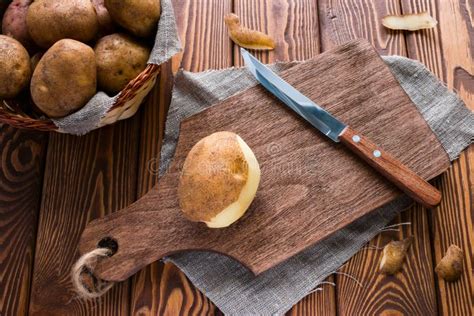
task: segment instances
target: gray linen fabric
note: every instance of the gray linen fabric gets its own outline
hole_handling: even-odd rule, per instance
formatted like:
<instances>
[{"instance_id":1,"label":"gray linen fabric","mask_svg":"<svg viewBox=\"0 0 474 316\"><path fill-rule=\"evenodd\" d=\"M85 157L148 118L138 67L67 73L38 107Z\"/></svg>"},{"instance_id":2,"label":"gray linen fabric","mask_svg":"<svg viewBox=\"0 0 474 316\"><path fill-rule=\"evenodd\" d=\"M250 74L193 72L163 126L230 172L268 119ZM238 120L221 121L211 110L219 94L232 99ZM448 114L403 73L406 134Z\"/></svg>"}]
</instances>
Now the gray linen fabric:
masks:
<instances>
[{"instance_id":1,"label":"gray linen fabric","mask_svg":"<svg viewBox=\"0 0 474 316\"><path fill-rule=\"evenodd\" d=\"M187 252L175 255L166 259L176 264L203 293L208 297L226 314L243 315L259 315L282 314L305 296L329 275L336 270L370 240L400 212L411 204L411 200L404 196L372 212L303 252L258 276L254 276L244 267L234 260L220 254L205 252ZM463 102L447 89L420 63L403 57L392 56L383 58L400 83L439 139L451 160L455 159L463 149L471 143L474 137L474 114L464 106ZM164 142L161 153L160 176L165 172L173 156L179 133L179 121L208 107L213 104L257 83L245 69L232 69L194 73L182 71L177 75L166 126ZM291 67L294 63L280 63L272 66L277 72Z\"/></svg>"},{"instance_id":2,"label":"gray linen fabric","mask_svg":"<svg viewBox=\"0 0 474 316\"><path fill-rule=\"evenodd\" d=\"M96 128L101 119L107 112L115 102L118 96L110 97L103 92L98 92L85 106L78 111L61 119L53 119L54 124L63 132L76 135L82 135L87 133ZM170 0L161 0L161 16L158 25L154 46L147 64L161 64L165 62L181 50L173 8Z\"/></svg>"}]
</instances>

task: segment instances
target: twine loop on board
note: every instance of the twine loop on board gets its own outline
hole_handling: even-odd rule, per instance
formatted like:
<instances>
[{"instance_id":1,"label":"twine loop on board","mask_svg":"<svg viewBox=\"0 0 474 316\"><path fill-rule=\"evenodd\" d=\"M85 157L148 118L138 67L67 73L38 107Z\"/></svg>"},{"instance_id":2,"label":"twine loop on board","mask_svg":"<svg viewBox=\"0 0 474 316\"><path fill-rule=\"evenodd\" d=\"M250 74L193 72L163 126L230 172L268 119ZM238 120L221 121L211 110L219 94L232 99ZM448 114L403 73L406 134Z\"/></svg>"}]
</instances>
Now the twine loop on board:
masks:
<instances>
[{"instance_id":1,"label":"twine loop on board","mask_svg":"<svg viewBox=\"0 0 474 316\"><path fill-rule=\"evenodd\" d=\"M82 255L74 265L72 269L72 279L74 287L79 296L87 299L91 299L99 297L103 295L114 286L115 283L107 281L97 278L94 274L94 269L97 263L100 258L107 257L113 254L113 250L109 248L97 248L83 255Z\"/></svg>"}]
</instances>

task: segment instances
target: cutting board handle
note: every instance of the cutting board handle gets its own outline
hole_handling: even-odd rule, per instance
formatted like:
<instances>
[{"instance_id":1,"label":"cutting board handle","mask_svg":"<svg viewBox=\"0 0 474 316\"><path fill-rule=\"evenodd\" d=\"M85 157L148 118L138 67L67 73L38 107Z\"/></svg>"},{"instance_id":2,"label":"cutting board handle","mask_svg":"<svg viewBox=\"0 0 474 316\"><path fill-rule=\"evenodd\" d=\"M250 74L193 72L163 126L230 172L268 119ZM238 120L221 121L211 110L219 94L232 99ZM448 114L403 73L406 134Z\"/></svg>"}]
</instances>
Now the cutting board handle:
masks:
<instances>
[{"instance_id":1,"label":"cutting board handle","mask_svg":"<svg viewBox=\"0 0 474 316\"><path fill-rule=\"evenodd\" d=\"M409 196L426 207L431 208L440 203L441 197L441 193L434 187L394 157L390 155L368 139L348 126L339 137L341 142L345 145L353 152L366 161L370 165L398 187Z\"/></svg>"},{"instance_id":2,"label":"cutting board handle","mask_svg":"<svg viewBox=\"0 0 474 316\"><path fill-rule=\"evenodd\" d=\"M255 273L261 271L261 265L253 261L253 256L242 254L234 244L232 240L226 242L226 236L233 233L242 234L242 230L234 226L223 229L210 229L203 223L191 222L185 218L179 208L177 192L179 173L170 173L164 175L150 191L136 202L125 208L104 217L93 220L86 227L82 234L79 244L79 250L82 255L90 252L98 248L109 248L112 252L111 256L100 259L94 269L94 274L103 280L116 282L125 280L149 264L169 255L187 250L202 250L218 252L229 256L235 259Z\"/></svg>"},{"instance_id":3,"label":"cutting board handle","mask_svg":"<svg viewBox=\"0 0 474 316\"><path fill-rule=\"evenodd\" d=\"M165 256L184 249L193 248L191 243L186 242L191 238L185 238L179 234L180 221L184 221L176 204L175 191L176 185L173 175L164 175L158 184L139 200L125 208L104 217L93 220L86 227L82 234L79 245L79 250L82 255L100 247L105 247L112 250L112 256L99 260L94 273L102 279L109 281L120 281L124 280L145 266Z\"/></svg>"}]
</instances>

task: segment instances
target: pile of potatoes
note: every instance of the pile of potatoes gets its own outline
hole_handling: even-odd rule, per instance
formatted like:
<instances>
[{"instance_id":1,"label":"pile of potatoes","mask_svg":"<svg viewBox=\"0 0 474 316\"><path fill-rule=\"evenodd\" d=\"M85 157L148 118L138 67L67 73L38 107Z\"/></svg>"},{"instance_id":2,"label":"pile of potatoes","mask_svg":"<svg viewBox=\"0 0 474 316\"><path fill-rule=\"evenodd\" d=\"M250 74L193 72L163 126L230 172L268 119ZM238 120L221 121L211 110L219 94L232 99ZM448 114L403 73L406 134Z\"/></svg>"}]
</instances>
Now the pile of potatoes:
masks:
<instances>
[{"instance_id":1,"label":"pile of potatoes","mask_svg":"<svg viewBox=\"0 0 474 316\"><path fill-rule=\"evenodd\" d=\"M161 11L160 0L13 0L5 12L2 21L2 34L0 38L0 99L10 99L16 97L28 88L33 102L41 113L53 118L59 118L70 114L81 108L94 96L98 89L114 96L146 68Z\"/></svg>"}]
</instances>

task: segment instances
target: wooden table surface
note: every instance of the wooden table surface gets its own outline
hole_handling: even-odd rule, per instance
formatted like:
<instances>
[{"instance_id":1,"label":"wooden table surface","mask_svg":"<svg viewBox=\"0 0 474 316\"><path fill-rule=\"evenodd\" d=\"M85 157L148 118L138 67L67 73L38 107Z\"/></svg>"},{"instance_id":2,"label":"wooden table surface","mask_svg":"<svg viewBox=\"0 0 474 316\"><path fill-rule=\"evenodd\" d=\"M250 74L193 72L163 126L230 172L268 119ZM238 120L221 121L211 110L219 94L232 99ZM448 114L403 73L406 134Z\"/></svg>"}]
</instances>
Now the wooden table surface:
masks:
<instances>
[{"instance_id":1,"label":"wooden table surface","mask_svg":"<svg viewBox=\"0 0 474 316\"><path fill-rule=\"evenodd\" d=\"M117 210L131 203L148 191L157 180L158 160L163 128L172 85L171 72L180 66L187 70L198 71L243 65L238 49L228 38L222 16L232 11L240 16L244 25L267 32L277 40L275 52L258 54L263 61L304 60L354 38L367 38L383 55L397 54L420 60L451 88L456 90L470 108L474 110L474 3L470 0L267 0L176 0L174 4L184 52L163 67L157 86L134 118L80 137L17 130L5 125L1 125L0 217L0 315L94 315L219 314L218 309L196 289L178 269L171 264L155 263L125 282L117 285L101 299L86 301L78 299L73 290L70 279L70 267L77 258L77 242L86 222ZM434 181L445 198L435 210L427 210L417 205L400 215L394 223L410 223L399 230L383 233L369 243L373 246L381 245L390 240L414 235L415 239L402 272L390 278L377 273L382 251L371 248L361 250L334 275L327 278L337 286L324 285L322 289L309 295L295 306L288 314L315 315L473 315L474 173L474 145L460 155L448 172ZM416 12L427 11L440 22L435 29L410 33L386 30L379 22L384 15ZM465 272L458 282L446 283L434 274L434 267L444 254L448 246L454 243L461 247L465 255Z\"/></svg>"}]
</instances>

